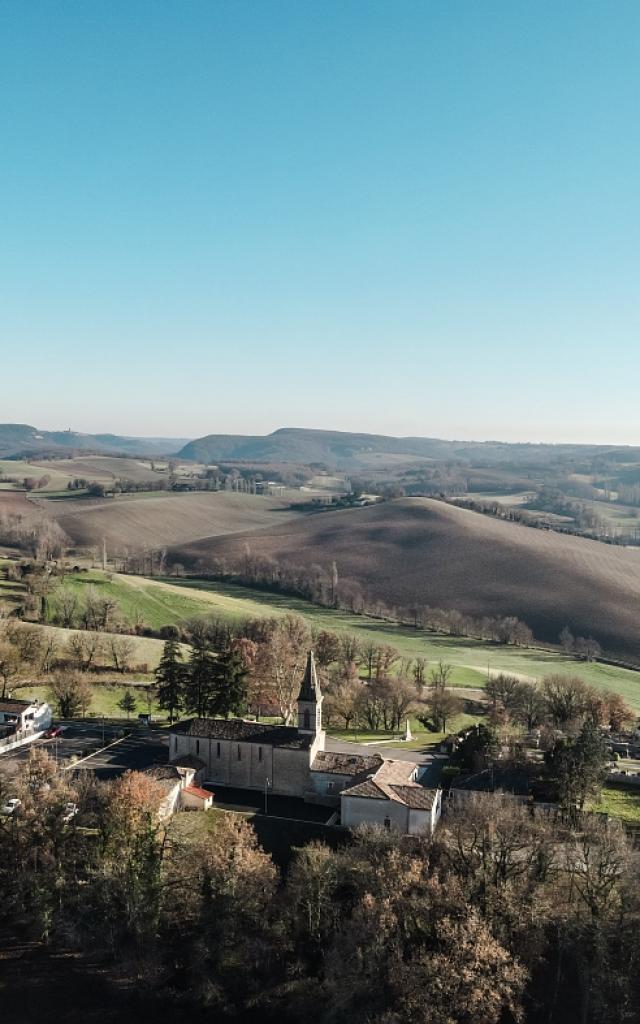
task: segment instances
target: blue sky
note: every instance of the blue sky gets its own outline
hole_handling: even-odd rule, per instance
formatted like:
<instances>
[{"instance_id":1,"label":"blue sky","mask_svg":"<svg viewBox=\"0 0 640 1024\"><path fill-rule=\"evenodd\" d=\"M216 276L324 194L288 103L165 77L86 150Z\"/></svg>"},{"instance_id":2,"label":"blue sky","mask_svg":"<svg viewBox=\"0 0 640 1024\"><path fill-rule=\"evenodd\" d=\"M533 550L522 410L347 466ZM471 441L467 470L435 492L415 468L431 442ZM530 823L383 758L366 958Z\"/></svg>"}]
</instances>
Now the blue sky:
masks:
<instances>
[{"instance_id":1,"label":"blue sky","mask_svg":"<svg viewBox=\"0 0 640 1024\"><path fill-rule=\"evenodd\" d=\"M40 427L190 437L212 432L265 432L284 424L446 437L640 443L640 3L623 0L419 0L202 0L0 0L0 421L30 422Z\"/></svg>"}]
</instances>

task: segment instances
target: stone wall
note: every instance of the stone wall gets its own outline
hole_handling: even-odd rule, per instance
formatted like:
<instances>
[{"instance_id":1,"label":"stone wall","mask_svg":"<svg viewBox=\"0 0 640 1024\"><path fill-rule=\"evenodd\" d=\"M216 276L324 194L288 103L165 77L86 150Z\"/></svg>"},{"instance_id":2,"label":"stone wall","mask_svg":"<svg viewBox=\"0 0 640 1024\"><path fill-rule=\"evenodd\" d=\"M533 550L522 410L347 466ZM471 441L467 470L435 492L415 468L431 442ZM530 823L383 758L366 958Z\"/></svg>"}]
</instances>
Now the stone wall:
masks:
<instances>
[{"instance_id":1,"label":"stone wall","mask_svg":"<svg viewBox=\"0 0 640 1024\"><path fill-rule=\"evenodd\" d=\"M207 764L202 777L209 784L256 790L264 790L267 778L269 781L269 791L281 795L302 796L309 785L309 773L310 753L309 749L296 749L260 744L192 737L174 733L171 740L170 758L189 753L201 758Z\"/></svg>"}]
</instances>

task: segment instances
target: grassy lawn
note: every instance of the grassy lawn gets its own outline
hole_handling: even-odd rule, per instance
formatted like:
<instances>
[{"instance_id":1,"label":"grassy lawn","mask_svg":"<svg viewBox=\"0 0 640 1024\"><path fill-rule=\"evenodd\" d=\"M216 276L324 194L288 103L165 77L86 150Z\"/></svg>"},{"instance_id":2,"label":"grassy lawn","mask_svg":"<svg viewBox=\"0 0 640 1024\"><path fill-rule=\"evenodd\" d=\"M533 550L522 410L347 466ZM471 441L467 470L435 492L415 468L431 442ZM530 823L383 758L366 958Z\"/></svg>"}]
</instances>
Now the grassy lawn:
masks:
<instances>
[{"instance_id":1,"label":"grassy lawn","mask_svg":"<svg viewBox=\"0 0 640 1024\"><path fill-rule=\"evenodd\" d=\"M640 787L635 789L618 786L606 785L603 790L599 801L592 802L586 809L603 813L607 813L610 817L619 819L627 824L640 825Z\"/></svg>"},{"instance_id":2,"label":"grassy lawn","mask_svg":"<svg viewBox=\"0 0 640 1024\"><path fill-rule=\"evenodd\" d=\"M503 646L469 638L433 634L360 615L315 606L304 600L226 583L166 578L161 580L107 573L95 570L68 575L62 585L81 596L89 585L116 600L125 619L131 622L138 616L153 629L203 616L216 616L232 623L248 618L279 617L291 613L301 615L312 628L355 634L361 642L373 641L393 645L405 659L424 658L431 669L440 659L453 667L451 686L483 689L488 673L506 672L537 681L550 673L577 674L596 689L615 690L640 712L640 673L610 665L582 662L558 652L535 648L525 649ZM161 649L161 641L136 638L136 646L149 645L144 653L136 654L136 660L148 663L150 670L156 667ZM49 616L55 612L56 593L49 598ZM7 597L13 597L12 586L5 586ZM0 578L0 601L3 593L2 583L9 584Z\"/></svg>"},{"instance_id":3,"label":"grassy lawn","mask_svg":"<svg viewBox=\"0 0 640 1024\"><path fill-rule=\"evenodd\" d=\"M463 713L452 718L446 732L432 732L428 730L413 716L410 720L410 725L413 738L410 742L398 742L398 733L392 733L383 731L373 732L359 729L339 730L328 728L327 732L332 737L346 741L364 743L394 742L404 749L419 750L429 746L437 745L447 736L479 721L480 716Z\"/></svg>"},{"instance_id":4,"label":"grassy lawn","mask_svg":"<svg viewBox=\"0 0 640 1024\"><path fill-rule=\"evenodd\" d=\"M131 690L138 701L130 720L135 721L139 713L148 713L149 709L145 692L146 684L132 682L127 684L92 684L93 699L88 712L88 717L95 717L120 718L126 721L127 715L117 707L117 703L122 697L126 690ZM24 687L14 689L13 696L17 699L38 699L42 701L49 701L49 691L47 685L29 685ZM166 712L160 710L152 698L150 709L155 718L163 720L166 716Z\"/></svg>"},{"instance_id":5,"label":"grassy lawn","mask_svg":"<svg viewBox=\"0 0 640 1024\"><path fill-rule=\"evenodd\" d=\"M66 576L62 586L64 590L74 592L81 602L89 586L95 588L101 596L108 597L118 602L123 618L132 623L138 615L143 618L144 623L154 629L159 629L162 625L175 624L211 613L211 605L195 591L191 594L160 586L143 578L122 576L117 574L106 574L96 569ZM54 618L57 605L55 592L48 600L48 614L50 619Z\"/></svg>"},{"instance_id":6,"label":"grassy lawn","mask_svg":"<svg viewBox=\"0 0 640 1024\"><path fill-rule=\"evenodd\" d=\"M213 807L208 810L198 812L180 811L174 814L169 823L169 832L173 841L181 845L200 841L209 837L215 833L217 820L227 812Z\"/></svg>"}]
</instances>

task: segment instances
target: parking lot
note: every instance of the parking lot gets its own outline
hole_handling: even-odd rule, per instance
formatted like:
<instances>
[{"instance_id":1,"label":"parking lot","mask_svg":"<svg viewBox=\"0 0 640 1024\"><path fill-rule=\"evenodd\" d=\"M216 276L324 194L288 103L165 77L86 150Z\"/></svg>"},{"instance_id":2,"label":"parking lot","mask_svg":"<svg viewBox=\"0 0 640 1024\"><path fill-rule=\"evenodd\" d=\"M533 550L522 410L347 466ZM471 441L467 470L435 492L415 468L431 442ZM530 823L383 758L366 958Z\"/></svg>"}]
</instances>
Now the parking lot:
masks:
<instances>
[{"instance_id":1,"label":"parking lot","mask_svg":"<svg viewBox=\"0 0 640 1024\"><path fill-rule=\"evenodd\" d=\"M15 773L27 758L31 749L36 748L44 749L57 760L62 768L75 771L91 771L100 779L112 779L128 770L142 771L149 767L166 762L168 757L168 737L160 731L142 731L136 727L127 735L122 736L123 729L91 723L70 722L64 725L60 736L50 739L43 738L0 756L0 767L10 774Z\"/></svg>"}]
</instances>

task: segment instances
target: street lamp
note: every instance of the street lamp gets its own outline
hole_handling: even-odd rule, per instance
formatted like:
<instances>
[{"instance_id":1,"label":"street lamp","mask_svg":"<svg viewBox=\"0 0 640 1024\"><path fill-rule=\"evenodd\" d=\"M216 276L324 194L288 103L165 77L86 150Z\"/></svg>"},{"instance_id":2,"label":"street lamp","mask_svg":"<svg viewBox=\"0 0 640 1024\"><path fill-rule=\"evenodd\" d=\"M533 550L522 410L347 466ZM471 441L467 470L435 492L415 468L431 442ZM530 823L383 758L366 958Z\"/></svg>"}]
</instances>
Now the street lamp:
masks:
<instances>
[{"instance_id":1,"label":"street lamp","mask_svg":"<svg viewBox=\"0 0 640 1024\"><path fill-rule=\"evenodd\" d=\"M265 817L268 813L268 789L270 785L270 781L268 777L265 778L264 799L264 811Z\"/></svg>"}]
</instances>

